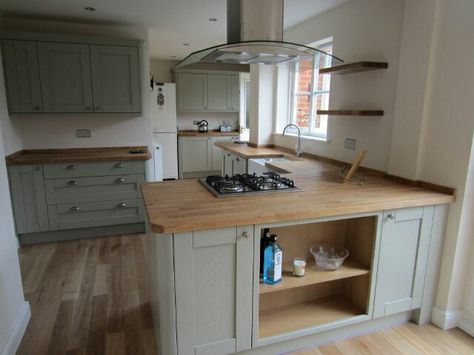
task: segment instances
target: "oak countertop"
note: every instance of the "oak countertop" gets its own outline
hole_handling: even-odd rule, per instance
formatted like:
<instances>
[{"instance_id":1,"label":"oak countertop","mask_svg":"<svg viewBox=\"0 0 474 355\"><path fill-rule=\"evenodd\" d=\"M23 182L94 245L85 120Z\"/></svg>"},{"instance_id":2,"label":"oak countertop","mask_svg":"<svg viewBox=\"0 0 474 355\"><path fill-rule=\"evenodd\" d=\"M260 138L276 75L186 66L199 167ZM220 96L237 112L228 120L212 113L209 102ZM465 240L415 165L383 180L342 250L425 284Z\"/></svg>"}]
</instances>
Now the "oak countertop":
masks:
<instances>
[{"instance_id":1,"label":"oak countertop","mask_svg":"<svg viewBox=\"0 0 474 355\"><path fill-rule=\"evenodd\" d=\"M146 146L134 146L130 147L114 147L92 148L47 149L22 150L9 155L5 158L8 165L50 164L61 163L88 162L113 161L145 161L150 159L151 155ZM142 149L147 150L143 153L133 154L129 151L134 149Z\"/></svg>"},{"instance_id":2,"label":"oak countertop","mask_svg":"<svg viewBox=\"0 0 474 355\"><path fill-rule=\"evenodd\" d=\"M399 183L369 172L363 174L367 180L362 186L352 182L341 184L342 179L339 175L340 166L306 157L296 158L274 148L254 148L234 144L227 150L245 157L266 157L270 154L289 157L287 161L275 163L276 168L292 172L286 176L294 179L296 186L303 188L302 192L271 193L219 198L214 197L198 180L185 180L148 183L141 186L149 222L153 231L157 233L172 233L266 223L345 215L356 213L373 212L392 209L450 203L454 201L455 196L430 190L422 187Z\"/></svg>"},{"instance_id":3,"label":"oak countertop","mask_svg":"<svg viewBox=\"0 0 474 355\"><path fill-rule=\"evenodd\" d=\"M238 131L224 132L219 131L215 130L210 130L207 132L199 132L196 130L179 130L177 134L181 137L185 137L210 136L239 136L240 134Z\"/></svg>"}]
</instances>

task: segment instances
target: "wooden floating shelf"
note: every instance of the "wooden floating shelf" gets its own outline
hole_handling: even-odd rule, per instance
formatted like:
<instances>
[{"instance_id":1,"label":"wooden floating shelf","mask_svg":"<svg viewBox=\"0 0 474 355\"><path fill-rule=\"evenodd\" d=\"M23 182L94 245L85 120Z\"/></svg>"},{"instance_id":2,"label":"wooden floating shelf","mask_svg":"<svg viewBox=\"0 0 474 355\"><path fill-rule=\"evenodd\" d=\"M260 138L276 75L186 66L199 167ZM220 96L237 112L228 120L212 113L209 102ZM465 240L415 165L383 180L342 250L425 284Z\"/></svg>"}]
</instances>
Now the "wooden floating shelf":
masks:
<instances>
[{"instance_id":1,"label":"wooden floating shelf","mask_svg":"<svg viewBox=\"0 0 474 355\"><path fill-rule=\"evenodd\" d=\"M273 336L320 325L330 323L364 314L364 312L352 304L346 299L340 296L332 296L316 300L288 305L259 312L259 339L263 338Z\"/></svg>"},{"instance_id":2,"label":"wooden floating shelf","mask_svg":"<svg viewBox=\"0 0 474 355\"><path fill-rule=\"evenodd\" d=\"M385 111L381 110L317 110L317 114L324 115L328 115L347 116L383 116Z\"/></svg>"},{"instance_id":3,"label":"wooden floating shelf","mask_svg":"<svg viewBox=\"0 0 474 355\"><path fill-rule=\"evenodd\" d=\"M348 278L356 276L364 275L369 273L369 269L360 263L353 260L346 260L343 264L340 269L333 271L324 271L316 269L315 263L308 263L306 267L306 273L304 277L296 277L292 275L292 262L283 263L283 274L282 281L279 283L274 285L260 284L259 291L260 294L265 294L300 287L331 281Z\"/></svg>"},{"instance_id":4,"label":"wooden floating shelf","mask_svg":"<svg viewBox=\"0 0 474 355\"><path fill-rule=\"evenodd\" d=\"M320 74L341 74L339 75L348 74L362 72L375 70L384 69L388 68L388 63L383 62L360 61L362 62L349 63L321 69L319 71Z\"/></svg>"}]
</instances>

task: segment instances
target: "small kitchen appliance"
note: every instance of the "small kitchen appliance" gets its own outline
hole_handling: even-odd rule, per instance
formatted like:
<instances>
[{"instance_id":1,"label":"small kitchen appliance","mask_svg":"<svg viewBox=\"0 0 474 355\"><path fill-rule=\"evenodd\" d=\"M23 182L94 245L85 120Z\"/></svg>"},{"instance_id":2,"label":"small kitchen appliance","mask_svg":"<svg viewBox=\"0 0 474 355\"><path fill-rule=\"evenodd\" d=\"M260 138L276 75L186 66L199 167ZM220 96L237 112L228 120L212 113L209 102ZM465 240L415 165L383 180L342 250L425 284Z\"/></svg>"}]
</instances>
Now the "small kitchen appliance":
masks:
<instances>
[{"instance_id":1,"label":"small kitchen appliance","mask_svg":"<svg viewBox=\"0 0 474 355\"><path fill-rule=\"evenodd\" d=\"M208 121L204 120L202 120L197 123L198 127L198 132L204 133L208 132Z\"/></svg>"},{"instance_id":2,"label":"small kitchen appliance","mask_svg":"<svg viewBox=\"0 0 474 355\"><path fill-rule=\"evenodd\" d=\"M295 185L293 180L281 176L273 172L266 172L261 175L251 174L238 174L231 177L227 176L209 176L200 180L201 184L217 197L223 197L238 196L252 194L278 192L290 192L303 191L303 189L299 188Z\"/></svg>"}]
</instances>

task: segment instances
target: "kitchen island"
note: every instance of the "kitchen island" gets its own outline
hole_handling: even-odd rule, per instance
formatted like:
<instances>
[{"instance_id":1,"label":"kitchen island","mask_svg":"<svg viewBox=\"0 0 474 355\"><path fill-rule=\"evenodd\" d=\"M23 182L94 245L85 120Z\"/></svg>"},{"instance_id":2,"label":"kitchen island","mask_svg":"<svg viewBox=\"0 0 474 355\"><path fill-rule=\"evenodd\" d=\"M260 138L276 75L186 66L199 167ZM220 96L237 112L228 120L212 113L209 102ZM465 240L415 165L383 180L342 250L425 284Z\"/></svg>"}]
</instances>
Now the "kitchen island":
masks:
<instances>
[{"instance_id":1,"label":"kitchen island","mask_svg":"<svg viewBox=\"0 0 474 355\"><path fill-rule=\"evenodd\" d=\"M288 172L303 192L273 193L238 197L216 198L196 180L143 184L142 189L148 220L148 240L153 313L161 354L222 354L241 352L269 354L291 350L409 320L421 323L429 322L434 299L448 204L454 200L454 195L396 182L374 173L364 173L366 181L363 185L354 183L340 184L339 167L329 162L304 157L296 159L283 150L267 148L260 151L262 155L288 156L276 166ZM309 247L319 242L347 248L351 254L340 270L333 272L316 271L314 264L309 263L307 275L301 278L292 277L290 263L294 257L305 257L310 261ZM259 282L260 235L265 228L278 235L284 258L283 280L280 284L271 286ZM259 157L259 148L228 146L248 152L241 157Z\"/></svg>"}]
</instances>

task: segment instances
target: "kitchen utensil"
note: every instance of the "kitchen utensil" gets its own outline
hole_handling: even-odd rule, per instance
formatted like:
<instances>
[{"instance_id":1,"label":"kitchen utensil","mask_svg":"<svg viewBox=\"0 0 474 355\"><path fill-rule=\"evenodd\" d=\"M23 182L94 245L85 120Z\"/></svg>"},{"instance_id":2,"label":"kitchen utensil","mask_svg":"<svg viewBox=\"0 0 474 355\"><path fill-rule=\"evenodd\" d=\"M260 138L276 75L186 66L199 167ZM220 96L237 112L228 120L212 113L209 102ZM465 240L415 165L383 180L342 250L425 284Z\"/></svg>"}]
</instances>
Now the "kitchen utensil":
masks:
<instances>
[{"instance_id":1,"label":"kitchen utensil","mask_svg":"<svg viewBox=\"0 0 474 355\"><path fill-rule=\"evenodd\" d=\"M198 132L204 133L208 132L208 122L206 120L202 120L197 123L198 127Z\"/></svg>"},{"instance_id":2,"label":"kitchen utensil","mask_svg":"<svg viewBox=\"0 0 474 355\"><path fill-rule=\"evenodd\" d=\"M347 249L334 247L322 244L319 244L311 246L310 250L315 260L317 268L323 270L336 270L341 267L343 262L347 257L349 255L349 251Z\"/></svg>"}]
</instances>

